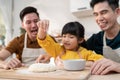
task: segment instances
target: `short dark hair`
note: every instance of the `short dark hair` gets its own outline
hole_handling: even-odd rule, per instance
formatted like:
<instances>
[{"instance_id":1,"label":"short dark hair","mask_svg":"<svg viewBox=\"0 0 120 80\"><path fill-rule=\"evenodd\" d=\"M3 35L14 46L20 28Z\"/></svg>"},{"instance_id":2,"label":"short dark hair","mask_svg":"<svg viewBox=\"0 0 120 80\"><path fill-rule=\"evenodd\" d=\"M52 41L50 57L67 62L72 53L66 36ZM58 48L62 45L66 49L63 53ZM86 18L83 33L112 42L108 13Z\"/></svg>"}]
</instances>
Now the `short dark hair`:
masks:
<instances>
[{"instance_id":1,"label":"short dark hair","mask_svg":"<svg viewBox=\"0 0 120 80\"><path fill-rule=\"evenodd\" d=\"M38 13L36 8L31 6L27 6L29 7L26 7L21 11L19 16L20 16L21 21L23 21L24 16L27 14L32 13L36 13L39 18L39 13Z\"/></svg>"},{"instance_id":2,"label":"short dark hair","mask_svg":"<svg viewBox=\"0 0 120 80\"><path fill-rule=\"evenodd\" d=\"M66 24L64 26L62 30L62 35L65 34L69 33L70 34L76 36L79 41L80 38L84 38L85 30L83 25L76 21L74 22L69 22ZM81 44L82 47L86 47L86 44L85 39L80 45L79 43L79 47Z\"/></svg>"},{"instance_id":3,"label":"short dark hair","mask_svg":"<svg viewBox=\"0 0 120 80\"><path fill-rule=\"evenodd\" d=\"M90 4L91 8L94 8L95 5L102 2L108 2L109 6L113 9L111 10L114 10L119 7L119 0L91 0Z\"/></svg>"},{"instance_id":4,"label":"short dark hair","mask_svg":"<svg viewBox=\"0 0 120 80\"><path fill-rule=\"evenodd\" d=\"M84 38L84 35L85 31L83 25L76 21L74 22L70 22L64 25L63 29L62 30L62 35L65 34L69 33L70 34L74 35L79 39L80 38Z\"/></svg>"}]
</instances>

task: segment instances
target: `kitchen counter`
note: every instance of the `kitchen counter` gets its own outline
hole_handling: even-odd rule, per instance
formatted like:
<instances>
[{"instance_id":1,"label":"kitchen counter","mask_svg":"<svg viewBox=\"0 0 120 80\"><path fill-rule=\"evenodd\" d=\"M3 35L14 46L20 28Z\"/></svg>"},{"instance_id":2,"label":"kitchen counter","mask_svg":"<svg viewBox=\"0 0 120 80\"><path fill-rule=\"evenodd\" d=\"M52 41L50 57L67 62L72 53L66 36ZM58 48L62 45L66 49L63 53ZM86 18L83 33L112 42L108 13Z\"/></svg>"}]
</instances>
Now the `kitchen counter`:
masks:
<instances>
[{"instance_id":1,"label":"kitchen counter","mask_svg":"<svg viewBox=\"0 0 120 80\"><path fill-rule=\"evenodd\" d=\"M90 77L89 76L90 73L88 69L85 69L81 71L67 71L63 69L54 71L52 72L43 72L37 73L28 71L28 69L26 68L19 68L15 70L8 70L0 69L0 78L4 79L8 79L12 80L10 79L16 80L14 79L19 80L23 79L26 80L86 80Z\"/></svg>"},{"instance_id":2,"label":"kitchen counter","mask_svg":"<svg viewBox=\"0 0 120 80\"><path fill-rule=\"evenodd\" d=\"M120 80L120 73L110 73L112 74L102 75L95 75L89 76L91 77L87 80Z\"/></svg>"},{"instance_id":3,"label":"kitchen counter","mask_svg":"<svg viewBox=\"0 0 120 80\"><path fill-rule=\"evenodd\" d=\"M90 73L89 69L85 69L81 71L67 71L63 69L58 70L51 72L43 72L37 73L33 72L29 72L27 68L18 68L14 70L10 69L12 70L8 70L0 69L0 80L120 80L120 73L113 73L105 75L90 75Z\"/></svg>"}]
</instances>

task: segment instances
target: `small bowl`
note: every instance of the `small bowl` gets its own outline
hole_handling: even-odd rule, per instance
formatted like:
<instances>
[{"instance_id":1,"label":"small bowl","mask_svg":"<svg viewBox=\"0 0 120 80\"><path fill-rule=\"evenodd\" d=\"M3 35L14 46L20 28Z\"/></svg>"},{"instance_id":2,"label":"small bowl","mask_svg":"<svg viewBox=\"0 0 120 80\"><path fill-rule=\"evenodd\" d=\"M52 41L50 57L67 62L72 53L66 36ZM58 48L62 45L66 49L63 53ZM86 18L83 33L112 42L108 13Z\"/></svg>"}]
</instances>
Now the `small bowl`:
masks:
<instances>
[{"instance_id":1,"label":"small bowl","mask_svg":"<svg viewBox=\"0 0 120 80\"><path fill-rule=\"evenodd\" d=\"M69 70L83 70L85 67L86 60L84 59L73 59L69 60L63 60L64 69Z\"/></svg>"}]
</instances>

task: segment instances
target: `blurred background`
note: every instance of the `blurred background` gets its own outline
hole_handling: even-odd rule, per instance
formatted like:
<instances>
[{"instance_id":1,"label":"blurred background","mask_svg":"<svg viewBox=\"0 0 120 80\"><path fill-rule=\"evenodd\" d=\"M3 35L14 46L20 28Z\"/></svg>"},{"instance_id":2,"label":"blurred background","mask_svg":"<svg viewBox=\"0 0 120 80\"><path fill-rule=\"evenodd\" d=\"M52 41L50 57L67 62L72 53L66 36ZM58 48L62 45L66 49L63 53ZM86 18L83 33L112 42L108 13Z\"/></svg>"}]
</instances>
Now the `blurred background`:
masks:
<instances>
[{"instance_id":1,"label":"blurred background","mask_svg":"<svg viewBox=\"0 0 120 80\"><path fill-rule=\"evenodd\" d=\"M19 14L22 9L27 6L33 6L37 8L41 19L48 19L50 20L50 24L49 33L50 34L57 37L58 36L60 36L63 25L67 23L67 22L74 21L78 21L84 25L85 27L85 35L86 39L88 38L94 33L98 32L100 30L96 23L95 24L94 16L92 14L92 10L89 5L90 0L0 0L0 45L4 46L12 39L16 36L19 36L21 33L21 22L19 18ZM120 21L119 18L118 20Z\"/></svg>"}]
</instances>

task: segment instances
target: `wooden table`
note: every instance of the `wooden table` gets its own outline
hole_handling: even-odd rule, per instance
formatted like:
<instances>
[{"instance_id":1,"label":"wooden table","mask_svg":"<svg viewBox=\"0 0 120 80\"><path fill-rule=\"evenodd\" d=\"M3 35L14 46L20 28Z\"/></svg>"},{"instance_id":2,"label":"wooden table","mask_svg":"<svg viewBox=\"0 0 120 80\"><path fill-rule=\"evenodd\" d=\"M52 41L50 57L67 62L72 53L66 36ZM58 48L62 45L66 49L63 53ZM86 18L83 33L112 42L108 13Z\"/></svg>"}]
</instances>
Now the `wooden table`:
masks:
<instances>
[{"instance_id":1,"label":"wooden table","mask_svg":"<svg viewBox=\"0 0 120 80\"><path fill-rule=\"evenodd\" d=\"M26 69L28 68L19 68L15 70L8 70L0 69L0 80L120 80L120 74L116 73L112 73L107 75L90 75L89 69L86 69L82 71L70 71L62 70L58 70L51 72L46 72L36 73L30 72Z\"/></svg>"},{"instance_id":2,"label":"wooden table","mask_svg":"<svg viewBox=\"0 0 120 80\"><path fill-rule=\"evenodd\" d=\"M63 70L58 70L51 72L42 72L38 73L30 72L26 69L28 68L18 68L20 69L12 70L8 70L0 69L0 78L4 80L5 79L6 80L10 79L11 80L23 80L21 79L28 80L87 80L89 77L90 72L88 71L90 70L86 69L82 71L68 71L61 69Z\"/></svg>"},{"instance_id":3,"label":"wooden table","mask_svg":"<svg viewBox=\"0 0 120 80\"><path fill-rule=\"evenodd\" d=\"M101 75L91 75L89 79L87 80L120 80L120 73L111 73L113 74Z\"/></svg>"}]
</instances>

